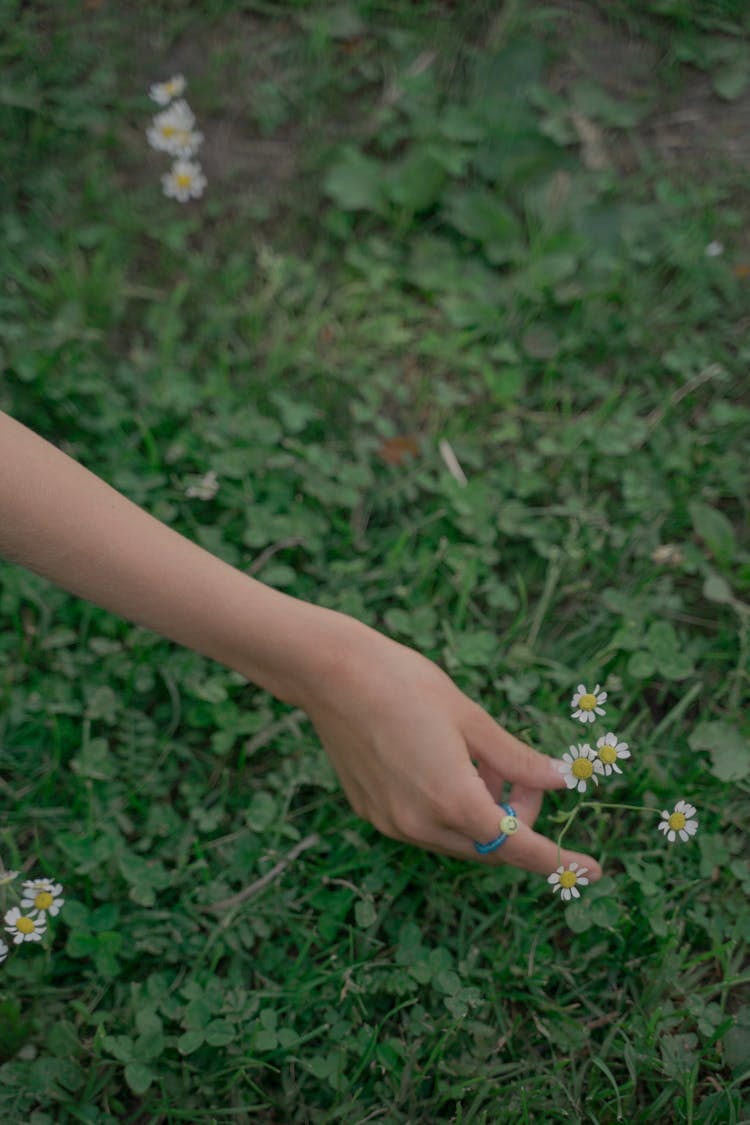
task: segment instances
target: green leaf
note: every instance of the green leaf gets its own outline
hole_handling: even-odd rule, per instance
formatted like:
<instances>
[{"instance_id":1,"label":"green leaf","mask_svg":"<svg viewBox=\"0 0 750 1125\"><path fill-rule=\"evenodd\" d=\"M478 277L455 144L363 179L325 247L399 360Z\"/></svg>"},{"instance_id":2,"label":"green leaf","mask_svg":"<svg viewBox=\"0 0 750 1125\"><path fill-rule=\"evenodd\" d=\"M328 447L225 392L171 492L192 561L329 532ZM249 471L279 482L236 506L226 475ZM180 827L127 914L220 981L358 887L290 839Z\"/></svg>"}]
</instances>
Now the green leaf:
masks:
<instances>
[{"instance_id":1,"label":"green leaf","mask_svg":"<svg viewBox=\"0 0 750 1125\"><path fill-rule=\"evenodd\" d=\"M697 1036L691 1032L680 1035L664 1035L659 1044L661 1051L664 1069L668 1076L678 1083L682 1083L687 1072L691 1070L696 1060Z\"/></svg>"},{"instance_id":2,"label":"green leaf","mask_svg":"<svg viewBox=\"0 0 750 1125\"><path fill-rule=\"evenodd\" d=\"M50 1028L46 1036L46 1045L51 1054L64 1058L69 1058L79 1053L80 1049L80 1042L75 1027L69 1022L65 1020L58 1020Z\"/></svg>"},{"instance_id":3,"label":"green leaf","mask_svg":"<svg viewBox=\"0 0 750 1125\"><path fill-rule=\"evenodd\" d=\"M115 776L116 770L116 764L109 751L109 746L107 740L103 738L94 738L85 742L80 752L71 759L71 767L79 776L95 780L108 780Z\"/></svg>"},{"instance_id":4,"label":"green leaf","mask_svg":"<svg viewBox=\"0 0 750 1125\"><path fill-rule=\"evenodd\" d=\"M87 907L82 903L73 899L66 899L61 912L61 917L70 929L89 929L91 913Z\"/></svg>"},{"instance_id":5,"label":"green leaf","mask_svg":"<svg viewBox=\"0 0 750 1125\"><path fill-rule=\"evenodd\" d=\"M535 359L544 360L552 359L559 352L560 342L558 334L550 328L543 324L536 324L529 327L522 336L521 343L525 353Z\"/></svg>"},{"instance_id":6,"label":"green leaf","mask_svg":"<svg viewBox=\"0 0 750 1125\"><path fill-rule=\"evenodd\" d=\"M688 738L688 743L692 750L707 750L712 758L711 772L722 781L729 782L738 781L750 777L750 744L740 731L721 720L701 722Z\"/></svg>"},{"instance_id":7,"label":"green leaf","mask_svg":"<svg viewBox=\"0 0 750 1125\"><path fill-rule=\"evenodd\" d=\"M629 675L639 679L650 679L654 674L656 667L653 657L650 653L643 650L638 650L632 654L628 661L627 670Z\"/></svg>"},{"instance_id":8,"label":"green leaf","mask_svg":"<svg viewBox=\"0 0 750 1125\"><path fill-rule=\"evenodd\" d=\"M91 934L87 932L78 930L69 932L65 947L66 952L71 957L76 959L90 957L95 955L97 948L97 939Z\"/></svg>"},{"instance_id":9,"label":"green leaf","mask_svg":"<svg viewBox=\"0 0 750 1125\"><path fill-rule=\"evenodd\" d=\"M215 1019L208 1024L205 1030L205 1039L208 1044L215 1047L224 1046L231 1042L236 1036L236 1030L233 1024L225 1019Z\"/></svg>"},{"instance_id":10,"label":"green leaf","mask_svg":"<svg viewBox=\"0 0 750 1125\"><path fill-rule=\"evenodd\" d=\"M184 1055L191 1054L202 1046L204 1042L204 1033L202 1029L192 1029L183 1033L177 1040L177 1047L180 1053Z\"/></svg>"},{"instance_id":11,"label":"green leaf","mask_svg":"<svg viewBox=\"0 0 750 1125\"><path fill-rule=\"evenodd\" d=\"M493 399L494 404L500 406L507 406L520 396L524 389L525 382L523 369L516 367L502 367L498 368L487 365L482 365L481 372L485 383Z\"/></svg>"},{"instance_id":12,"label":"green leaf","mask_svg":"<svg viewBox=\"0 0 750 1125\"><path fill-rule=\"evenodd\" d=\"M346 4L334 4L327 10L320 10L302 20L307 27L319 34L323 33L333 39L349 40L359 37L368 32L368 27L354 6Z\"/></svg>"},{"instance_id":13,"label":"green leaf","mask_svg":"<svg viewBox=\"0 0 750 1125\"><path fill-rule=\"evenodd\" d=\"M529 90L542 80L546 49L539 39L516 39L495 54L479 54L472 90L472 106L490 122L499 110L507 109L509 101L515 110Z\"/></svg>"},{"instance_id":14,"label":"green leaf","mask_svg":"<svg viewBox=\"0 0 750 1125\"><path fill-rule=\"evenodd\" d=\"M688 506L694 529L717 560L724 565L731 562L735 554L736 548L736 542L734 530L730 522L722 512L700 501L693 501Z\"/></svg>"},{"instance_id":15,"label":"green leaf","mask_svg":"<svg viewBox=\"0 0 750 1125\"><path fill-rule=\"evenodd\" d=\"M735 100L741 96L750 82L750 58L740 56L730 60L712 75L712 83L717 94L726 100Z\"/></svg>"},{"instance_id":16,"label":"green leaf","mask_svg":"<svg viewBox=\"0 0 750 1125\"><path fill-rule=\"evenodd\" d=\"M288 1050L294 1049L300 1043L300 1035L292 1028L280 1028L277 1034L279 1045Z\"/></svg>"},{"instance_id":17,"label":"green leaf","mask_svg":"<svg viewBox=\"0 0 750 1125\"><path fill-rule=\"evenodd\" d=\"M164 1049L165 1040L161 1029L150 1031L139 1036L136 1040L134 1046L134 1054L137 1060L144 1063L152 1061L160 1056Z\"/></svg>"},{"instance_id":18,"label":"green leaf","mask_svg":"<svg viewBox=\"0 0 750 1125\"><path fill-rule=\"evenodd\" d=\"M119 1061L123 1063L128 1063L134 1060L135 1056L134 1051L134 1042L129 1036L123 1035L119 1035L115 1036L105 1035L102 1040L103 1047Z\"/></svg>"},{"instance_id":19,"label":"green leaf","mask_svg":"<svg viewBox=\"0 0 750 1125\"><path fill-rule=\"evenodd\" d=\"M278 1044L278 1036L275 1030L267 1029L261 1029L256 1032L253 1042L257 1050L274 1050Z\"/></svg>"},{"instance_id":20,"label":"green leaf","mask_svg":"<svg viewBox=\"0 0 750 1125\"><path fill-rule=\"evenodd\" d=\"M141 1034L146 1034L158 1032L161 1033L163 1029L162 1021L153 1008L146 1007L138 1010L135 1018L136 1026Z\"/></svg>"},{"instance_id":21,"label":"green leaf","mask_svg":"<svg viewBox=\"0 0 750 1125\"><path fill-rule=\"evenodd\" d=\"M750 1005L742 1005L734 1015L734 1025L726 1034L723 1041L725 1060L727 1064L736 1074L746 1071L750 1057Z\"/></svg>"},{"instance_id":22,"label":"green leaf","mask_svg":"<svg viewBox=\"0 0 750 1125\"><path fill-rule=\"evenodd\" d=\"M105 903L90 913L88 921L91 929L95 932L111 931L118 921L119 915L119 909L116 903Z\"/></svg>"},{"instance_id":23,"label":"green leaf","mask_svg":"<svg viewBox=\"0 0 750 1125\"><path fill-rule=\"evenodd\" d=\"M497 662L499 655L498 639L495 634L481 630L474 630L459 635L456 640L456 656L461 663L476 667L493 667Z\"/></svg>"},{"instance_id":24,"label":"green leaf","mask_svg":"<svg viewBox=\"0 0 750 1125\"><path fill-rule=\"evenodd\" d=\"M101 685L93 689L86 691L87 701L86 718L94 720L102 720L111 725L115 723L122 708L122 704L120 699L113 689L105 685Z\"/></svg>"},{"instance_id":25,"label":"green leaf","mask_svg":"<svg viewBox=\"0 0 750 1125\"><path fill-rule=\"evenodd\" d=\"M436 203L440 195L441 188L446 178L446 171L428 149L417 149L404 158L401 162L389 169L385 186L388 196L394 204L414 214L428 209Z\"/></svg>"},{"instance_id":26,"label":"green leaf","mask_svg":"<svg viewBox=\"0 0 750 1125\"><path fill-rule=\"evenodd\" d=\"M566 923L573 932L579 934L584 933L589 930L594 923L591 914L590 906L585 900L581 900L568 904L565 908L564 915Z\"/></svg>"},{"instance_id":27,"label":"green leaf","mask_svg":"<svg viewBox=\"0 0 750 1125\"><path fill-rule=\"evenodd\" d=\"M515 257L522 244L520 224L499 193L493 193L483 187L470 190L456 191L449 199L447 205L448 220L460 233L479 242L492 263L501 264Z\"/></svg>"},{"instance_id":28,"label":"green leaf","mask_svg":"<svg viewBox=\"0 0 750 1125\"><path fill-rule=\"evenodd\" d=\"M338 161L329 171L324 182L324 190L341 209L352 211L362 210L380 213L384 208L384 173L382 165L376 160L351 147L347 147L340 153Z\"/></svg>"},{"instance_id":29,"label":"green leaf","mask_svg":"<svg viewBox=\"0 0 750 1125\"><path fill-rule=\"evenodd\" d=\"M95 941L95 947L93 951L94 961L98 973L106 978L113 978L119 974L120 968L117 956L123 944L123 935L116 932L104 932L97 935Z\"/></svg>"},{"instance_id":30,"label":"green leaf","mask_svg":"<svg viewBox=\"0 0 750 1125\"><path fill-rule=\"evenodd\" d=\"M672 625L665 621L657 621L652 624L647 631L645 639L646 645L654 660L656 670L661 677L672 680L684 679L692 673L694 665L691 659L682 651L679 639Z\"/></svg>"},{"instance_id":31,"label":"green leaf","mask_svg":"<svg viewBox=\"0 0 750 1125\"><path fill-rule=\"evenodd\" d=\"M131 897L137 902L146 906L153 905L155 898L154 891L158 889L164 889L172 883L172 877L161 862L157 860L146 859L127 849L121 848L117 858L118 866L123 877L131 886Z\"/></svg>"},{"instance_id":32,"label":"green leaf","mask_svg":"<svg viewBox=\"0 0 750 1125\"><path fill-rule=\"evenodd\" d=\"M247 824L253 831L262 832L269 828L274 822L279 814L278 804L275 798L268 792L262 790L254 794L245 813L245 819Z\"/></svg>"},{"instance_id":33,"label":"green leaf","mask_svg":"<svg viewBox=\"0 0 750 1125\"><path fill-rule=\"evenodd\" d=\"M601 898L591 903L591 919L593 923L601 927L610 928L619 920L622 915L622 908L615 900L607 898Z\"/></svg>"},{"instance_id":34,"label":"green leaf","mask_svg":"<svg viewBox=\"0 0 750 1125\"><path fill-rule=\"evenodd\" d=\"M719 604L730 604L734 602L735 598L731 588L725 579L714 573L707 576L704 582L703 589L703 594L706 599Z\"/></svg>"},{"instance_id":35,"label":"green leaf","mask_svg":"<svg viewBox=\"0 0 750 1125\"><path fill-rule=\"evenodd\" d=\"M187 1024L188 1028L197 1029L204 1029L211 1020L213 1013L212 1007L204 996L200 994L190 1001L185 1010L184 1022Z\"/></svg>"},{"instance_id":36,"label":"green leaf","mask_svg":"<svg viewBox=\"0 0 750 1125\"><path fill-rule=\"evenodd\" d=\"M371 899L359 899L355 905L354 912L357 925L362 928L366 928L372 925L377 919L377 913L374 905Z\"/></svg>"},{"instance_id":37,"label":"green leaf","mask_svg":"<svg viewBox=\"0 0 750 1125\"><path fill-rule=\"evenodd\" d=\"M151 1069L138 1061L127 1065L124 1072L125 1079L132 1092L139 1095L144 1093L150 1086L155 1076Z\"/></svg>"},{"instance_id":38,"label":"green leaf","mask_svg":"<svg viewBox=\"0 0 750 1125\"><path fill-rule=\"evenodd\" d=\"M584 79L576 83L573 92L573 101L577 109L587 116L613 127L627 128L636 124L641 116L638 108L631 104L614 99L600 86L589 80Z\"/></svg>"}]
</instances>

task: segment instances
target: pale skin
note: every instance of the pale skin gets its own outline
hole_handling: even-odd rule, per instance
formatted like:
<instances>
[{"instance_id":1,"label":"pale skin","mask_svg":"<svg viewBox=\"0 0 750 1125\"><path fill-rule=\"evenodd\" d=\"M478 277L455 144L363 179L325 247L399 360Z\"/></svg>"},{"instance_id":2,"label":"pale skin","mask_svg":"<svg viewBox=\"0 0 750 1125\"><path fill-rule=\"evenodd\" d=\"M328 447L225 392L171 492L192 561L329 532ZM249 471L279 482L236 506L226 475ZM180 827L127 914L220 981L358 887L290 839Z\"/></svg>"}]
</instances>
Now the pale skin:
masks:
<instances>
[{"instance_id":1,"label":"pale skin","mask_svg":"<svg viewBox=\"0 0 750 1125\"><path fill-rule=\"evenodd\" d=\"M602 876L595 858L564 848L533 830L546 791L565 787L556 762L515 738L455 686L449 676L427 658L349 616L290 597L233 568L146 513L92 473L20 423L0 411L0 557L30 569L72 593L215 660L308 714L355 811L387 836L436 852L492 865L508 864L544 875L573 860L587 867L592 881ZM498 836L504 781L512 784L509 798L522 824L498 851L480 857L471 841L486 842Z\"/></svg>"}]
</instances>

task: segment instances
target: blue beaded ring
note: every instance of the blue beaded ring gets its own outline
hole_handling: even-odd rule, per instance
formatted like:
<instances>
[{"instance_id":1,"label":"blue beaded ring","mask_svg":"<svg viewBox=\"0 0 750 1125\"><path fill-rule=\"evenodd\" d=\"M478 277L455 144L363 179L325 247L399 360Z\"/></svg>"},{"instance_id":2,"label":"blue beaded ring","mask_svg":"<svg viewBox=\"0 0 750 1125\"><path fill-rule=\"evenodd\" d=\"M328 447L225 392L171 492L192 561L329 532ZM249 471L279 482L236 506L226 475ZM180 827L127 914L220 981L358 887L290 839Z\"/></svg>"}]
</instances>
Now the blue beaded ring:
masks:
<instances>
[{"instance_id":1,"label":"blue beaded ring","mask_svg":"<svg viewBox=\"0 0 750 1125\"><path fill-rule=\"evenodd\" d=\"M480 844L474 840L474 846L477 852L481 854L488 854L496 850L501 847L508 837L518 831L519 823L514 809L507 803L501 802L499 807L503 809L506 814L500 822L501 834L487 844Z\"/></svg>"}]
</instances>

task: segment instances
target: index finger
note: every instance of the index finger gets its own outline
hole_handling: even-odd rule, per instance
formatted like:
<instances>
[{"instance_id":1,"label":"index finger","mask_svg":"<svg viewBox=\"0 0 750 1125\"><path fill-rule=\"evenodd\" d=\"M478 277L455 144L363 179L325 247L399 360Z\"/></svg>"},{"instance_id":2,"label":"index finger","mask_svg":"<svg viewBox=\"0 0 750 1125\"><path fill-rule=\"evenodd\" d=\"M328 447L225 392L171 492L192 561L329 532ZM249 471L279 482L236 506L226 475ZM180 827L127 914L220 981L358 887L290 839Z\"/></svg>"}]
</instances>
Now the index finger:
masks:
<instances>
[{"instance_id":1,"label":"index finger","mask_svg":"<svg viewBox=\"0 0 750 1125\"><path fill-rule=\"evenodd\" d=\"M508 837L502 845L494 851L483 855L477 852L472 840L450 829L443 829L432 848L459 858L470 859L494 866L508 865L549 877L561 865L568 867L573 862L586 869L585 876L593 883L603 876L601 866L592 856L565 848L560 848L554 841L535 831L523 822L519 822L518 831Z\"/></svg>"}]
</instances>

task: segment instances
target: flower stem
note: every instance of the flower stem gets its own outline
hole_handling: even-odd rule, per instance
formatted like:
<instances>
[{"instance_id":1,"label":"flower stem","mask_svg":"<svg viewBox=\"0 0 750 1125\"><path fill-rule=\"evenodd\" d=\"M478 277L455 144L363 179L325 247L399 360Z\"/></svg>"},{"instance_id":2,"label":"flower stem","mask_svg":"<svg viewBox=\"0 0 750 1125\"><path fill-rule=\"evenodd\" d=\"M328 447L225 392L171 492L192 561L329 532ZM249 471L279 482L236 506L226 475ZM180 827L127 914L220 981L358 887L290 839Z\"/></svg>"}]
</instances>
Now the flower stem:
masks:
<instances>
[{"instance_id":1,"label":"flower stem","mask_svg":"<svg viewBox=\"0 0 750 1125\"><path fill-rule=\"evenodd\" d=\"M566 817L557 839L557 854L558 866L561 862L561 847L564 837L579 811L584 808L595 808L624 809L639 812L647 811L661 815L661 810L648 806L638 806L627 804L600 802L583 800L579 802Z\"/></svg>"},{"instance_id":2,"label":"flower stem","mask_svg":"<svg viewBox=\"0 0 750 1125\"><path fill-rule=\"evenodd\" d=\"M561 862L561 845L564 837L577 814L588 802L581 802L574 807L568 815L558 836L557 841L557 854L558 866Z\"/></svg>"}]
</instances>

